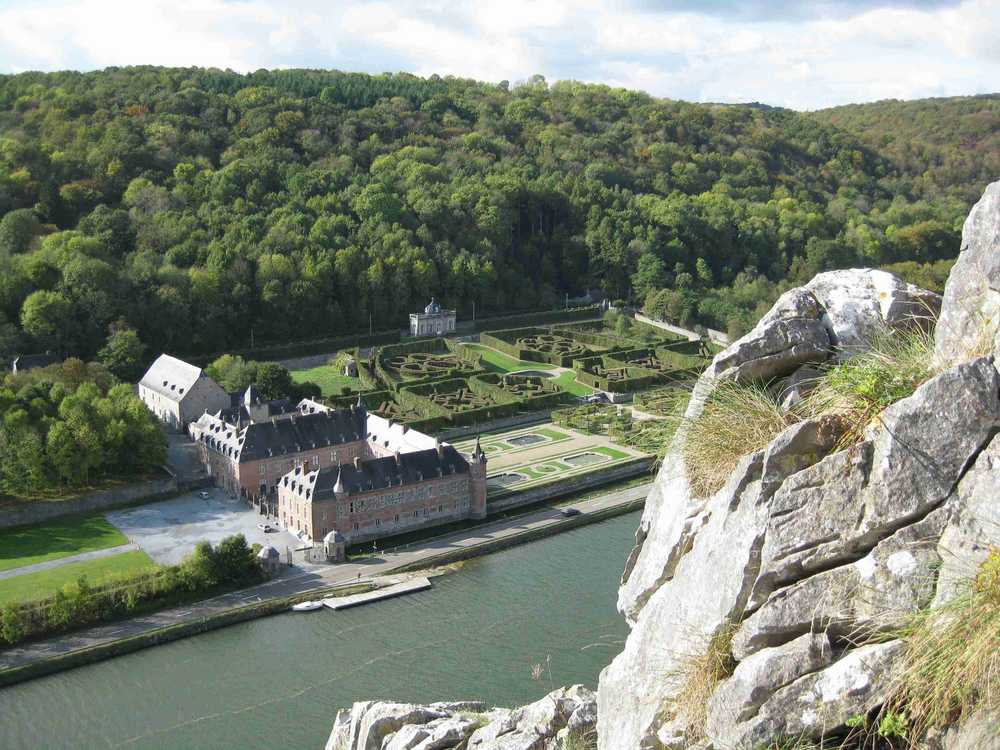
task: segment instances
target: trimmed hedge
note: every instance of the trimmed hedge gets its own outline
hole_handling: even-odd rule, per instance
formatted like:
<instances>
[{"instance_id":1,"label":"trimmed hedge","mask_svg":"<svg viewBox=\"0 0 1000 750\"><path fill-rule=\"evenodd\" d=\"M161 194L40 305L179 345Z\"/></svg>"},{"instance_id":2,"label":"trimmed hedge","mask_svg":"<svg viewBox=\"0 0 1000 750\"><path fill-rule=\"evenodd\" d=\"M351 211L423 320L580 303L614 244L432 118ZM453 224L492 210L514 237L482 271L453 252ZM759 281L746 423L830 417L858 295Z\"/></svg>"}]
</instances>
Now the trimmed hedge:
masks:
<instances>
[{"instance_id":1,"label":"trimmed hedge","mask_svg":"<svg viewBox=\"0 0 1000 750\"><path fill-rule=\"evenodd\" d=\"M470 377L404 386L395 392L397 401L407 408L421 414L421 418L403 420L415 429L432 432L454 427L471 425L516 415L521 413L549 408L565 402L570 398L565 392L542 378L524 378L525 380L538 381L546 388L542 395L520 398L501 387L502 376L490 373ZM489 405L454 411L432 401L429 396L436 393L449 392L463 388L494 401Z\"/></svg>"},{"instance_id":2,"label":"trimmed hedge","mask_svg":"<svg viewBox=\"0 0 1000 750\"><path fill-rule=\"evenodd\" d=\"M497 331L493 334L483 334L480 338L480 343L493 348L517 359L536 362L543 362L564 367L571 367L574 359L594 354L580 343L567 336L557 333L553 333L547 328L522 328ZM537 336L553 336L567 340L581 347L583 352L563 354L555 352L545 352L523 347L518 342L518 340Z\"/></svg>"},{"instance_id":3,"label":"trimmed hedge","mask_svg":"<svg viewBox=\"0 0 1000 750\"><path fill-rule=\"evenodd\" d=\"M454 344L440 337L413 340L383 347L373 353L375 371L382 383L395 391L404 386L426 384L470 375L482 371L480 355L474 352L456 352ZM387 366L387 362L395 357L405 356L418 353L453 357L457 360L457 366L443 371L438 371L422 377L406 377L398 375Z\"/></svg>"},{"instance_id":4,"label":"trimmed hedge","mask_svg":"<svg viewBox=\"0 0 1000 750\"><path fill-rule=\"evenodd\" d=\"M470 388L474 390L483 389L498 393L498 399L506 397L521 404L526 410L533 411L555 406L568 400L569 394L557 386L548 378L533 376L503 375L495 373L484 374L469 379ZM522 382L542 386L543 393L532 396L519 396L503 388L503 383L505 378L508 383L518 383Z\"/></svg>"},{"instance_id":5,"label":"trimmed hedge","mask_svg":"<svg viewBox=\"0 0 1000 750\"><path fill-rule=\"evenodd\" d=\"M679 353L666 348L656 348L644 347L635 349L614 352L595 357L583 358L574 361L574 368L578 371L577 380L594 388L611 392L623 393L632 392L653 385L687 377L692 373L699 373L707 363L701 358ZM625 378L611 378L598 373L598 368L625 370ZM640 361L648 358L655 358L666 370L662 371L646 365Z\"/></svg>"}]
</instances>

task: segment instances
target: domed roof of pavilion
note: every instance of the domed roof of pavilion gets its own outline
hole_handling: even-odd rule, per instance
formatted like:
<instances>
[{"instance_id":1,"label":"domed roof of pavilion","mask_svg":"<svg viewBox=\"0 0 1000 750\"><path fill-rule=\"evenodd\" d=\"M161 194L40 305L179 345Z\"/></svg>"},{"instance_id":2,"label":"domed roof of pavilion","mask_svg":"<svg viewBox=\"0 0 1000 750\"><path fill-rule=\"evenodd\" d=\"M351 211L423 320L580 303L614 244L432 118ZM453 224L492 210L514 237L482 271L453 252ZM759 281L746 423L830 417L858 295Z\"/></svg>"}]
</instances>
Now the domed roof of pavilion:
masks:
<instances>
[{"instance_id":1,"label":"domed roof of pavilion","mask_svg":"<svg viewBox=\"0 0 1000 750\"><path fill-rule=\"evenodd\" d=\"M346 539L342 533L335 529L328 533L324 538L324 543L342 543L346 542Z\"/></svg>"},{"instance_id":2,"label":"domed roof of pavilion","mask_svg":"<svg viewBox=\"0 0 1000 750\"><path fill-rule=\"evenodd\" d=\"M432 296L430 303L426 306L424 310L425 314L437 314L441 313L442 309L440 305L436 301Z\"/></svg>"}]
</instances>

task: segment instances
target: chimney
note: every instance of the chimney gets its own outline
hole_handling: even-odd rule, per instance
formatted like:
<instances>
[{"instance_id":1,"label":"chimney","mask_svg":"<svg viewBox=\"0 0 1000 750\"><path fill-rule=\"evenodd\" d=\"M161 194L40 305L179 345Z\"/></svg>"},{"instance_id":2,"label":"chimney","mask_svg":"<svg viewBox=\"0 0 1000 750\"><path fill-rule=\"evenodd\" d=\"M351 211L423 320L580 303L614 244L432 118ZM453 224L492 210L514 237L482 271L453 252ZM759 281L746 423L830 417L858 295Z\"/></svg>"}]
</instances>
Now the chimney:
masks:
<instances>
[{"instance_id":1,"label":"chimney","mask_svg":"<svg viewBox=\"0 0 1000 750\"><path fill-rule=\"evenodd\" d=\"M435 438L435 448L436 448L439 460L443 460L444 456L443 446L439 438Z\"/></svg>"},{"instance_id":2,"label":"chimney","mask_svg":"<svg viewBox=\"0 0 1000 750\"><path fill-rule=\"evenodd\" d=\"M355 469L360 471L361 469L361 458L357 455L354 459L354 465Z\"/></svg>"},{"instance_id":3,"label":"chimney","mask_svg":"<svg viewBox=\"0 0 1000 750\"><path fill-rule=\"evenodd\" d=\"M394 453L395 461L397 465L397 466L401 467L402 464L401 459L401 454L399 450L397 449Z\"/></svg>"},{"instance_id":4,"label":"chimney","mask_svg":"<svg viewBox=\"0 0 1000 750\"><path fill-rule=\"evenodd\" d=\"M409 429L408 425L404 423L401 427L403 435L407 433Z\"/></svg>"}]
</instances>

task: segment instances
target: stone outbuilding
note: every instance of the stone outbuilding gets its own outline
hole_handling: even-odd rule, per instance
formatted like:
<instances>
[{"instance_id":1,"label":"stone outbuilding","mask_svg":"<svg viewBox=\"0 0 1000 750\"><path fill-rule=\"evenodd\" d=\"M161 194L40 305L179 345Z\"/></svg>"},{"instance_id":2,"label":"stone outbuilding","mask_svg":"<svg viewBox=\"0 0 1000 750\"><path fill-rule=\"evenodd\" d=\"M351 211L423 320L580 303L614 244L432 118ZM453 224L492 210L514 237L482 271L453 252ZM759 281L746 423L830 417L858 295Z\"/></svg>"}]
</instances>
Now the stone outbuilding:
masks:
<instances>
[{"instance_id":1,"label":"stone outbuilding","mask_svg":"<svg viewBox=\"0 0 1000 750\"><path fill-rule=\"evenodd\" d=\"M162 422L174 430L181 430L207 412L214 414L231 406L230 395L200 368L166 354L161 354L147 371L138 384L138 396Z\"/></svg>"},{"instance_id":2,"label":"stone outbuilding","mask_svg":"<svg viewBox=\"0 0 1000 750\"><path fill-rule=\"evenodd\" d=\"M457 315L455 310L445 310L433 297L430 302L424 309L423 313L410 313L410 336L441 336L455 331Z\"/></svg>"},{"instance_id":3,"label":"stone outbuilding","mask_svg":"<svg viewBox=\"0 0 1000 750\"><path fill-rule=\"evenodd\" d=\"M279 571L281 562L279 551L274 547L269 545L264 547L257 553L257 558L263 570L269 575L274 575Z\"/></svg>"},{"instance_id":4,"label":"stone outbuilding","mask_svg":"<svg viewBox=\"0 0 1000 750\"><path fill-rule=\"evenodd\" d=\"M346 549L347 541L346 537L337 530L332 530L323 539L324 550L326 557L328 563L340 563L346 561Z\"/></svg>"}]
</instances>

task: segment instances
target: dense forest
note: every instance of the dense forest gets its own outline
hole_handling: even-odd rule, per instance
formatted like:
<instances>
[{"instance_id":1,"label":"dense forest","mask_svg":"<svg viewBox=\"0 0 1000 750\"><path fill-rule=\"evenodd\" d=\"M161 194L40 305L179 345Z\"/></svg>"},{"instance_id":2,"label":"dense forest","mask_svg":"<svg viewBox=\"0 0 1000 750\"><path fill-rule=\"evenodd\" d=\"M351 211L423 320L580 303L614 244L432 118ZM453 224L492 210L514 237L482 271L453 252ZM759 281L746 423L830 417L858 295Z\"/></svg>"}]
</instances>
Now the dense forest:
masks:
<instances>
[{"instance_id":1,"label":"dense forest","mask_svg":"<svg viewBox=\"0 0 1000 750\"><path fill-rule=\"evenodd\" d=\"M51 350L88 358L102 352L110 368L128 352L211 353L262 342L312 338L396 326L433 294L464 316L557 306L594 288L683 322L743 331L784 286L831 267L897 264L916 275L940 277L941 263L957 253L961 222L973 200L997 170L998 97L901 104L892 102L806 114L773 108L691 104L603 86L533 79L515 86L446 78L294 70L251 73L143 67L0 77L0 353Z\"/></svg>"}]
</instances>

